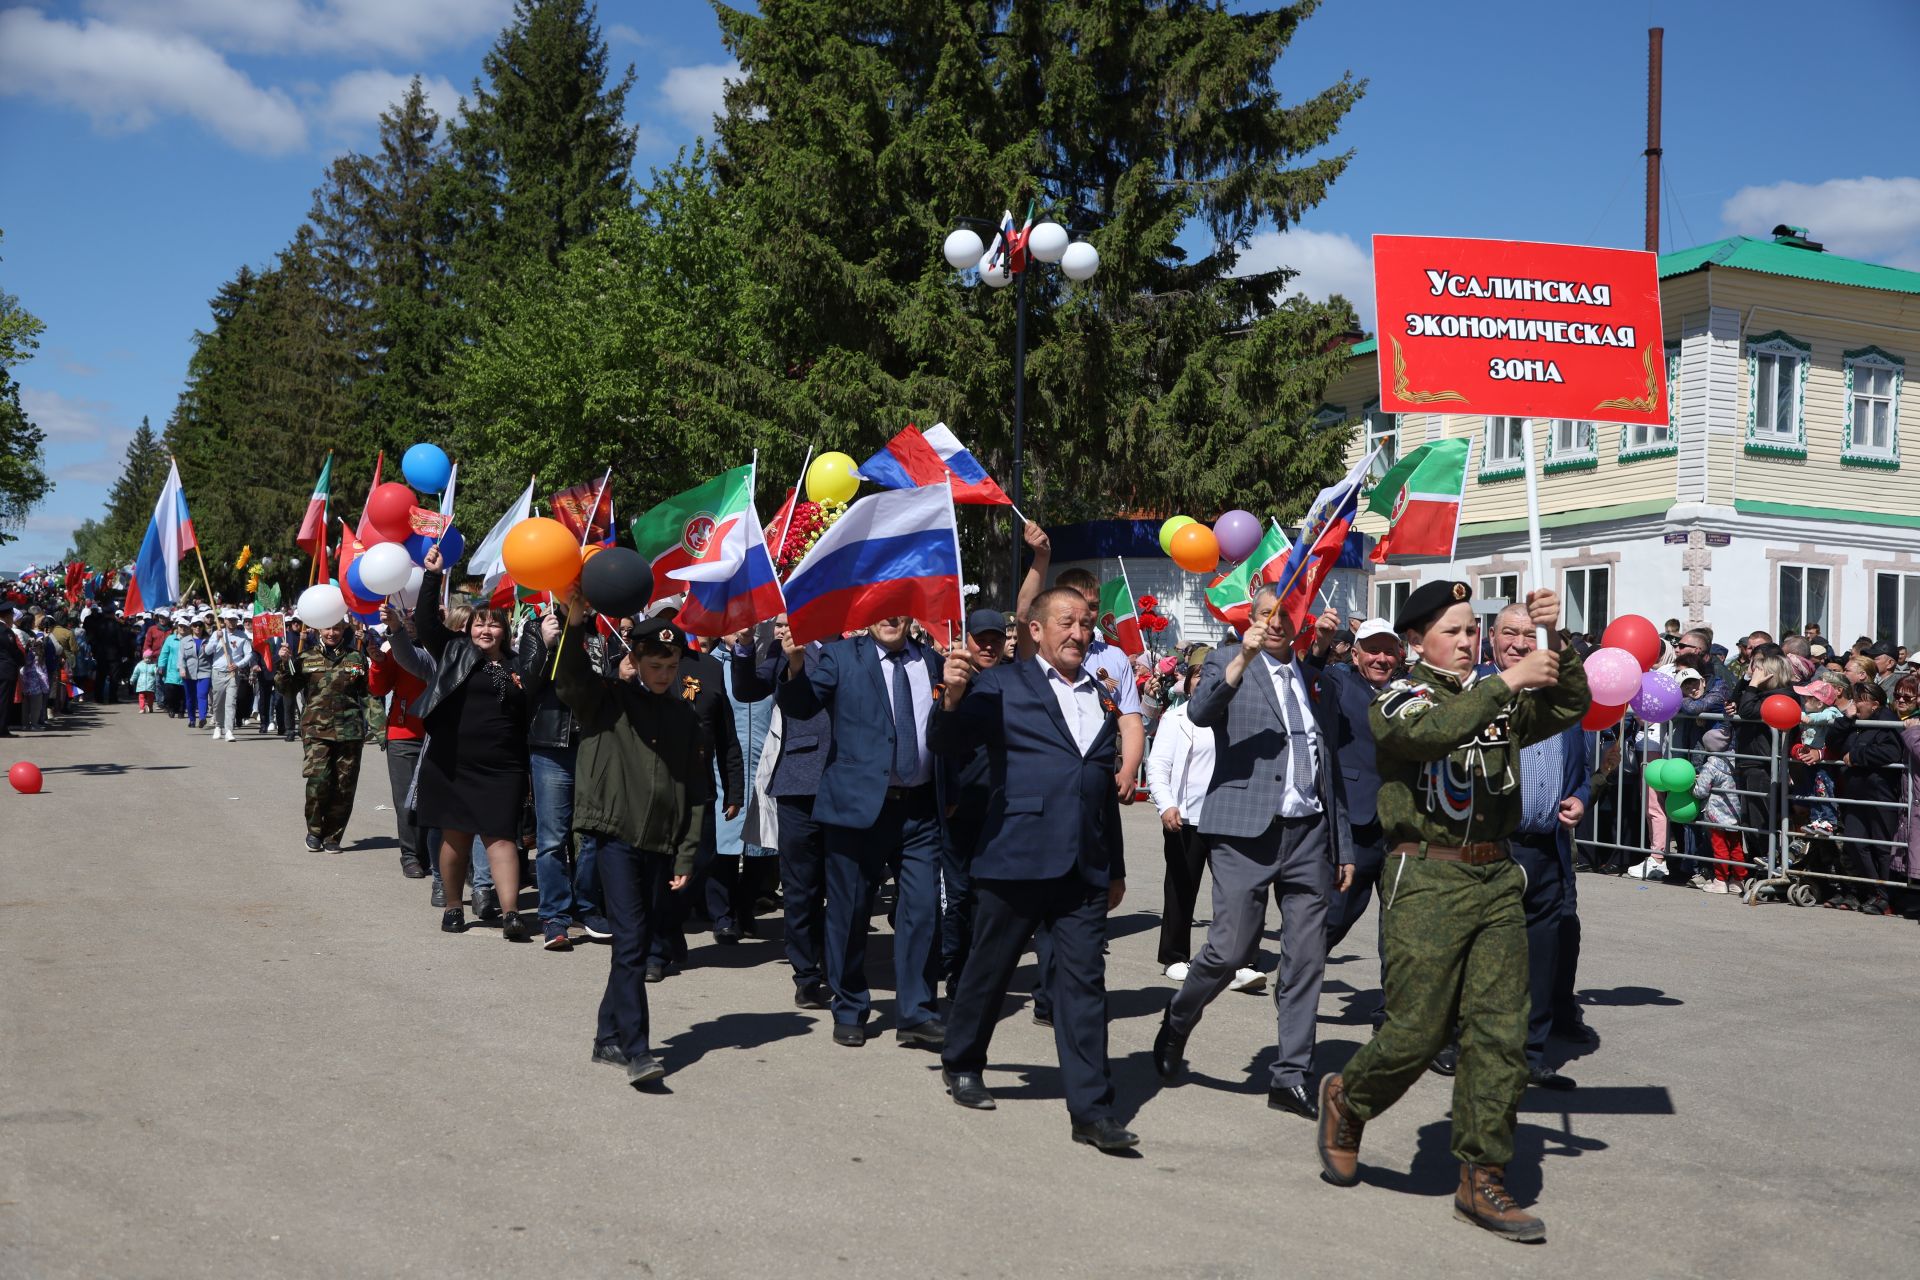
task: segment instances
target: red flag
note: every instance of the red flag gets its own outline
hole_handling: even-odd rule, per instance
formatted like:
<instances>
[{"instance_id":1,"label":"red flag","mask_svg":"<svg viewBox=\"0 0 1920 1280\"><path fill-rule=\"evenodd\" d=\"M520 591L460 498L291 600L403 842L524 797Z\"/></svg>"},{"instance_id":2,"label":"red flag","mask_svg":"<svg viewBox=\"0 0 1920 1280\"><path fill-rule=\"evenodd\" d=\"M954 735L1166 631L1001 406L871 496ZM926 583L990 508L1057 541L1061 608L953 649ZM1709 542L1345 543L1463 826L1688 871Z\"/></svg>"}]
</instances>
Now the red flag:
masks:
<instances>
[{"instance_id":1,"label":"red flag","mask_svg":"<svg viewBox=\"0 0 1920 1280\"><path fill-rule=\"evenodd\" d=\"M81 597L87 574L87 567L83 562L75 561L67 565L65 577L65 594L70 605L77 605Z\"/></svg>"},{"instance_id":2,"label":"red flag","mask_svg":"<svg viewBox=\"0 0 1920 1280\"><path fill-rule=\"evenodd\" d=\"M553 517L584 542L611 543L613 522L611 487L607 477L600 480L580 483L555 493L549 501Z\"/></svg>"},{"instance_id":3,"label":"red flag","mask_svg":"<svg viewBox=\"0 0 1920 1280\"><path fill-rule=\"evenodd\" d=\"M381 540L378 534L369 523L365 501L355 535L356 540L363 546L372 545ZM381 450L376 457L376 464L369 490L368 498L370 502L371 492L381 484L382 468L384 454ZM343 560L342 569L343 577L345 565Z\"/></svg>"},{"instance_id":4,"label":"red flag","mask_svg":"<svg viewBox=\"0 0 1920 1280\"><path fill-rule=\"evenodd\" d=\"M777 562L786 537L786 533L798 500L798 489L790 488L787 492L772 521L766 532L766 544L770 554Z\"/></svg>"},{"instance_id":5,"label":"red flag","mask_svg":"<svg viewBox=\"0 0 1920 1280\"><path fill-rule=\"evenodd\" d=\"M350 611L357 615L377 615L383 602L377 598L370 601L356 594L349 585L348 571L356 557L364 551L365 547L358 538L348 534L343 518L341 541L338 552L339 578L338 586Z\"/></svg>"}]
</instances>

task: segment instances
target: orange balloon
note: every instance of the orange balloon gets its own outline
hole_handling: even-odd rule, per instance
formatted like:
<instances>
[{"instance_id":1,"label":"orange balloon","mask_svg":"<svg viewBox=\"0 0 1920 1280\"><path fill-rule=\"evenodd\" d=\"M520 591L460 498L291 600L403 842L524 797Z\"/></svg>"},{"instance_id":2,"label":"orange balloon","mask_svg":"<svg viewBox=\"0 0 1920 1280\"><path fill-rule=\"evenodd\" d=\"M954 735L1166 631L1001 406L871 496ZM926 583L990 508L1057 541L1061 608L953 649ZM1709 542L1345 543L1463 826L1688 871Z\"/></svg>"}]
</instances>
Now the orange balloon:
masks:
<instances>
[{"instance_id":1,"label":"orange balloon","mask_svg":"<svg viewBox=\"0 0 1920 1280\"><path fill-rule=\"evenodd\" d=\"M600 552L607 549L602 543L589 543L582 548L580 553L582 566Z\"/></svg>"},{"instance_id":2,"label":"orange balloon","mask_svg":"<svg viewBox=\"0 0 1920 1280\"><path fill-rule=\"evenodd\" d=\"M532 517L517 524L509 531L502 549L502 558L508 573L520 586L536 591L567 592L578 579L582 563L578 539L562 523L546 517Z\"/></svg>"},{"instance_id":3,"label":"orange balloon","mask_svg":"<svg viewBox=\"0 0 1920 1280\"><path fill-rule=\"evenodd\" d=\"M1185 570L1195 573L1210 573L1217 568L1220 558L1219 541L1212 530L1203 524L1197 522L1181 527L1175 531L1170 541L1170 554L1175 563Z\"/></svg>"}]
</instances>

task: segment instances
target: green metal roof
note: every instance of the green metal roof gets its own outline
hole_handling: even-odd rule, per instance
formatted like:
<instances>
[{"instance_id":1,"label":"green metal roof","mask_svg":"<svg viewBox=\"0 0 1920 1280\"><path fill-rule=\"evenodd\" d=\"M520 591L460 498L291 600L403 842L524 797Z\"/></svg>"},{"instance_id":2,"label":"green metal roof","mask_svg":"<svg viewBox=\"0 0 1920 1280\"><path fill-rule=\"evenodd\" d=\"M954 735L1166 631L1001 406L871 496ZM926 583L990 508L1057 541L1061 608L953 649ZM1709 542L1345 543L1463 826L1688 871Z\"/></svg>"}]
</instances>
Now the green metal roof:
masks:
<instances>
[{"instance_id":1,"label":"green metal roof","mask_svg":"<svg viewBox=\"0 0 1920 1280\"><path fill-rule=\"evenodd\" d=\"M1370 337L1349 347L1348 354L1352 357L1371 355L1378 351L1378 342L1377 337Z\"/></svg>"},{"instance_id":2,"label":"green metal roof","mask_svg":"<svg viewBox=\"0 0 1920 1280\"><path fill-rule=\"evenodd\" d=\"M1666 279L1709 267L1728 267L1772 275L1911 294L1920 294L1920 272L1885 266L1767 240L1738 236L1659 256L1658 277Z\"/></svg>"}]
</instances>

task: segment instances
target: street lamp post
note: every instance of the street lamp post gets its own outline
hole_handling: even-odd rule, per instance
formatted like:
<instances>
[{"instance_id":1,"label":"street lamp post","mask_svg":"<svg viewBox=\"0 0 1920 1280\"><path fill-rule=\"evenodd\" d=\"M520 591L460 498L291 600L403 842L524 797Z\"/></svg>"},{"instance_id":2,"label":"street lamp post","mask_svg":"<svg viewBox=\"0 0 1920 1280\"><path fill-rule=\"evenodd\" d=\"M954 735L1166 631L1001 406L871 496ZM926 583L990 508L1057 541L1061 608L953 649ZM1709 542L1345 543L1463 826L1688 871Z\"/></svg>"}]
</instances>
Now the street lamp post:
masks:
<instances>
[{"instance_id":1,"label":"street lamp post","mask_svg":"<svg viewBox=\"0 0 1920 1280\"><path fill-rule=\"evenodd\" d=\"M956 271L976 270L978 280L996 290L1017 281L1014 368L1014 410L1011 500L1017 522L1011 550L1011 590L1017 604L1021 562L1020 509L1023 498L1025 363L1028 274L1034 262L1057 263L1063 275L1076 282L1090 279L1099 269L1099 253L1089 241L1072 241L1066 228L1051 220L1033 224L1031 203L1025 226L1016 230L1010 210L1004 213L991 246L984 245L978 233L964 225L945 237L943 256Z\"/></svg>"}]
</instances>

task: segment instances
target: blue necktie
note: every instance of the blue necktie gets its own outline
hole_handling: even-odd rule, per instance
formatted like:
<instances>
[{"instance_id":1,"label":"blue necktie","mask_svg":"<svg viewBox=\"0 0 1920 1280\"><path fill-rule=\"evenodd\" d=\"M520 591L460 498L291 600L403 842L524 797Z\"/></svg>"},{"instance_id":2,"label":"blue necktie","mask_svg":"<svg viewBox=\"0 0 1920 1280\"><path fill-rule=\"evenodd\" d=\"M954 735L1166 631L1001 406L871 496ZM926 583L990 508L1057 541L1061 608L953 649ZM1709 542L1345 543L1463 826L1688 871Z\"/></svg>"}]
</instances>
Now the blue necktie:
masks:
<instances>
[{"instance_id":1,"label":"blue necktie","mask_svg":"<svg viewBox=\"0 0 1920 1280\"><path fill-rule=\"evenodd\" d=\"M892 680L892 705L895 735L893 773L898 783L909 784L918 772L919 756L913 698L906 666L907 655L904 650L887 656L893 665Z\"/></svg>"}]
</instances>

